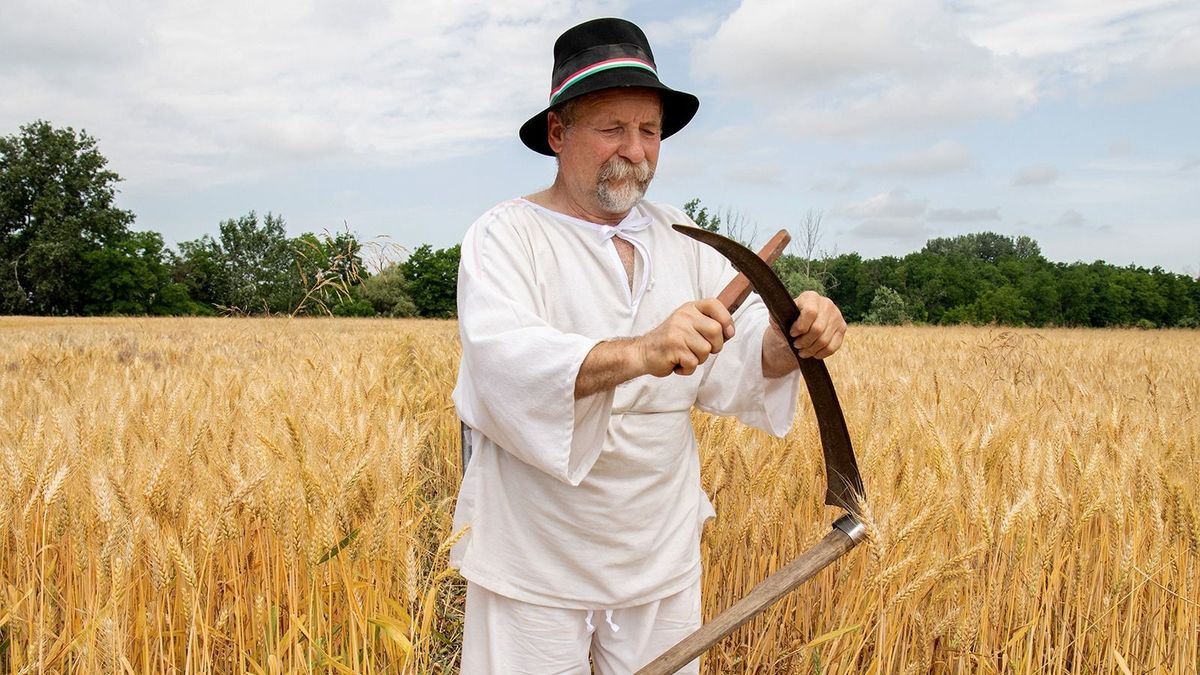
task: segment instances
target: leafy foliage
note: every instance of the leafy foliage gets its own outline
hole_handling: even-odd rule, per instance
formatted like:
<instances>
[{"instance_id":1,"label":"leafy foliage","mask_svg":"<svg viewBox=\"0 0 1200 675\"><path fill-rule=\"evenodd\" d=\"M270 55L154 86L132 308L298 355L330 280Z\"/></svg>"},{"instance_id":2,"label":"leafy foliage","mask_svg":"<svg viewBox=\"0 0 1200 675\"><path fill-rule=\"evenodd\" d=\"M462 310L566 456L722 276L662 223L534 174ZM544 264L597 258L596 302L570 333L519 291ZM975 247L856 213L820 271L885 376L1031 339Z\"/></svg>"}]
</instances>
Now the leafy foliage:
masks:
<instances>
[{"instance_id":1,"label":"leafy foliage","mask_svg":"<svg viewBox=\"0 0 1200 675\"><path fill-rule=\"evenodd\" d=\"M305 233L295 238L287 238L282 217L268 213L261 221L252 210L247 215L221 222L219 239L207 235L180 244L180 252L173 260L174 279L185 286L191 297L214 308L234 313L332 314L342 316L372 316L376 313L360 287L366 277L361 256L362 246L354 235L346 232L331 236Z\"/></svg>"},{"instance_id":2,"label":"leafy foliage","mask_svg":"<svg viewBox=\"0 0 1200 675\"><path fill-rule=\"evenodd\" d=\"M1096 327L1146 325L1142 320L1160 327L1189 327L1200 318L1200 281L1158 268L1118 267L1099 261L1088 263L1057 263L1046 260L1034 240L986 232L932 240L921 250L900 258L888 256L866 261L856 254L843 254L827 261L829 294L850 321L866 320L879 287L890 287L904 299L913 321L941 324L963 323L1043 326L1052 325Z\"/></svg>"},{"instance_id":3,"label":"leafy foliage","mask_svg":"<svg viewBox=\"0 0 1200 675\"><path fill-rule=\"evenodd\" d=\"M713 232L719 231L722 220L720 216L715 213L710 215L708 211L707 207L702 207L698 198L694 198L683 205L682 209L689 218L700 228Z\"/></svg>"},{"instance_id":4,"label":"leafy foliage","mask_svg":"<svg viewBox=\"0 0 1200 675\"><path fill-rule=\"evenodd\" d=\"M420 316L444 318L456 316L457 275L461 251L460 245L442 249L434 249L426 243L414 250L406 261L399 266L408 286L409 294Z\"/></svg>"},{"instance_id":5,"label":"leafy foliage","mask_svg":"<svg viewBox=\"0 0 1200 675\"><path fill-rule=\"evenodd\" d=\"M162 236L154 232L133 232L106 247L88 251L83 254L85 266L92 281L82 311L86 314L163 315L181 315L203 313L203 309L190 300L185 285L172 281L170 266L166 263Z\"/></svg>"},{"instance_id":6,"label":"leafy foliage","mask_svg":"<svg viewBox=\"0 0 1200 675\"><path fill-rule=\"evenodd\" d=\"M315 309L338 316L372 316L376 313L363 295L361 283L365 275L361 255L362 246L350 232L341 232L334 236L305 233L290 242L294 259L291 283L293 290L289 305L291 314L311 312ZM297 290L303 294L297 301L294 296Z\"/></svg>"},{"instance_id":7,"label":"leafy foliage","mask_svg":"<svg viewBox=\"0 0 1200 675\"><path fill-rule=\"evenodd\" d=\"M911 319L908 313L907 304L899 293L886 286L880 286L876 291L869 310L863 319L864 323L879 325L899 325L909 323Z\"/></svg>"},{"instance_id":8,"label":"leafy foliage","mask_svg":"<svg viewBox=\"0 0 1200 675\"><path fill-rule=\"evenodd\" d=\"M103 285L102 295L122 285L94 277L98 273L88 266L89 256L108 246L122 247L134 217L131 212L113 206L119 175L106 168L107 161L100 153L94 138L70 128L56 129L43 120L23 126L18 134L0 139L0 310L5 313L78 314L95 308L93 282Z\"/></svg>"},{"instance_id":9,"label":"leafy foliage","mask_svg":"<svg viewBox=\"0 0 1200 675\"><path fill-rule=\"evenodd\" d=\"M820 280L809 274L811 270L805 263L804 259L794 255L786 254L780 256L773 266L774 270L794 298L804 291L815 291L824 295L826 291L825 286Z\"/></svg>"},{"instance_id":10,"label":"leafy foliage","mask_svg":"<svg viewBox=\"0 0 1200 675\"><path fill-rule=\"evenodd\" d=\"M386 267L378 273L364 280L362 287L364 296L376 314L393 317L409 317L416 316L418 312L417 307L408 294L408 284L400 265L393 264Z\"/></svg>"},{"instance_id":11,"label":"leafy foliage","mask_svg":"<svg viewBox=\"0 0 1200 675\"><path fill-rule=\"evenodd\" d=\"M239 311L267 311L282 312L290 309L291 294L289 269L293 256L281 217L268 213L261 221L253 211L242 217L223 221L219 226L220 248L223 254L223 272L228 284L228 308Z\"/></svg>"}]
</instances>

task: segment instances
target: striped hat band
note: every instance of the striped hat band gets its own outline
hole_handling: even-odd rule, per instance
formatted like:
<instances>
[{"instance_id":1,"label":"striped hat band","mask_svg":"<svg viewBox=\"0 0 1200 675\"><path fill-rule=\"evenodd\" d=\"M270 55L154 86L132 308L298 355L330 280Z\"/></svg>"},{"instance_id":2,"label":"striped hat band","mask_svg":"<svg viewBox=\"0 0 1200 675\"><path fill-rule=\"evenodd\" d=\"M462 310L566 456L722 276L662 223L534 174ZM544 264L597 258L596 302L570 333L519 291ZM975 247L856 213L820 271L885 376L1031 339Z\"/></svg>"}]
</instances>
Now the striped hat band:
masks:
<instances>
[{"instance_id":1,"label":"striped hat band","mask_svg":"<svg viewBox=\"0 0 1200 675\"><path fill-rule=\"evenodd\" d=\"M566 77L551 93L549 99L549 104L554 105L562 93L571 86L595 74L613 69L630 67L643 69L657 76L656 67L651 63L642 59L630 57L623 57L604 60L585 67Z\"/></svg>"}]
</instances>

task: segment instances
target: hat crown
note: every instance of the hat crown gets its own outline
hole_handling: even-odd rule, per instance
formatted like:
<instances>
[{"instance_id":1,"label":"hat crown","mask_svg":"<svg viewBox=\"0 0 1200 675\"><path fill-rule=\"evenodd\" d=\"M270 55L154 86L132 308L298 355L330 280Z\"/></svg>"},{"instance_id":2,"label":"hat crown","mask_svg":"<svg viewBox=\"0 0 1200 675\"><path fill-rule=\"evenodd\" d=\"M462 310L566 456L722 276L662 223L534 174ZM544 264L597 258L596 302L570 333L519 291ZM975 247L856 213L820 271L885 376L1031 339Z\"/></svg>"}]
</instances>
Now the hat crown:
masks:
<instances>
[{"instance_id":1,"label":"hat crown","mask_svg":"<svg viewBox=\"0 0 1200 675\"><path fill-rule=\"evenodd\" d=\"M654 57L647 38L642 30L635 24L627 20L618 18L599 18L582 23L567 30L557 40L554 47L555 70L562 64L583 52L594 47L610 45L629 45L641 50L649 62L654 63Z\"/></svg>"},{"instance_id":2,"label":"hat crown","mask_svg":"<svg viewBox=\"0 0 1200 675\"><path fill-rule=\"evenodd\" d=\"M658 91L663 105L663 122L661 138L666 139L687 124L696 112L700 102L693 95L672 89L661 82L647 36L639 27L628 20L617 18L600 18L580 23L561 34L554 45L554 58L548 107L528 120L521 128L519 134L526 146L543 155L553 156L554 152L548 144L548 114L558 105L590 93L613 88L640 87Z\"/></svg>"}]
</instances>

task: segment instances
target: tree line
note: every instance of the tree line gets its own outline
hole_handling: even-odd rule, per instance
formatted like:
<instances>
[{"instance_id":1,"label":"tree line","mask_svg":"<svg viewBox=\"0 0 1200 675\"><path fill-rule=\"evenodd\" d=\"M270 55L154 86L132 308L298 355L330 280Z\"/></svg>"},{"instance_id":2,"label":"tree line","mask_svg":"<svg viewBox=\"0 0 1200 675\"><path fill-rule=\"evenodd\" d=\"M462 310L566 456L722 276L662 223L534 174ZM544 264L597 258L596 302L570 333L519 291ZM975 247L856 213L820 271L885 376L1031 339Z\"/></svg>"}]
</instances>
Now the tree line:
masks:
<instances>
[{"instance_id":1,"label":"tree line","mask_svg":"<svg viewBox=\"0 0 1200 675\"><path fill-rule=\"evenodd\" d=\"M1016 326L1127 327L1200 327L1200 280L1157 267L1115 266L1102 261L1065 263L1046 260L1033 238L983 232L929 240L922 249L902 257L888 256L866 260L854 252L815 260L784 255L777 267L793 289L816 288L835 300L848 320L870 323L993 324ZM807 266L813 276L803 275L801 268Z\"/></svg>"},{"instance_id":2,"label":"tree line","mask_svg":"<svg viewBox=\"0 0 1200 675\"><path fill-rule=\"evenodd\" d=\"M219 222L217 232L167 248L160 233L133 229L134 213L114 206L118 177L88 134L37 120L0 141L0 314L99 315L330 314L340 316L453 317L460 247L436 249L426 244L411 250L405 259L369 272L364 265L365 243L352 233L287 235L282 215L252 212ZM1047 261L1035 240L987 232L930 240L922 249L902 257L866 259L857 254L816 255L820 221L809 213L801 224L801 252L783 255L774 267L794 294L812 289L832 297L849 321L895 323L1174 327L1200 327L1200 280L1158 268L1118 267L1101 261L1066 263ZM700 226L739 238L745 236L745 221L732 213L710 213L694 198L684 209Z\"/></svg>"},{"instance_id":3,"label":"tree line","mask_svg":"<svg viewBox=\"0 0 1200 675\"><path fill-rule=\"evenodd\" d=\"M282 216L252 212L220 222L216 233L167 248L159 232L133 230L134 213L114 206L119 175L110 170L93 137L70 128L57 128L42 120L22 126L19 133L0 138L0 314L59 315L116 315L325 314L348 316L453 316L455 306L454 283L458 261L458 246L438 250L426 245L413 249L404 261L387 265L370 274L363 264L364 243L353 233L287 235Z\"/></svg>"}]
</instances>

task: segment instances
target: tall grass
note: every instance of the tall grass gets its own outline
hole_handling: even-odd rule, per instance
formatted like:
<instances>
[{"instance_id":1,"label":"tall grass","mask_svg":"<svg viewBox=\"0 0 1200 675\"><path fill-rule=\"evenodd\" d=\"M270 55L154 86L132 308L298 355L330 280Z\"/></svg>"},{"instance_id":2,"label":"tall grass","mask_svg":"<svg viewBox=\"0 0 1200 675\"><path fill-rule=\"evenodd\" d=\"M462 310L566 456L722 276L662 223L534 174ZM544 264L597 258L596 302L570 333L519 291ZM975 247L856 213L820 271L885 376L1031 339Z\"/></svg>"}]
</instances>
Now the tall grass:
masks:
<instances>
[{"instance_id":1,"label":"tall grass","mask_svg":"<svg viewBox=\"0 0 1200 675\"><path fill-rule=\"evenodd\" d=\"M211 320L3 321L0 330L0 672L260 673L433 671L454 659L458 608L446 604L445 544L458 470L451 448L456 434L447 386L456 365L453 325L445 323Z\"/></svg>"},{"instance_id":2,"label":"tall grass","mask_svg":"<svg viewBox=\"0 0 1200 675\"><path fill-rule=\"evenodd\" d=\"M445 567L458 480L457 424L449 397L457 360L456 326L447 322L308 320L0 320L0 672L453 673L461 632L462 582ZM707 673L1003 672L1008 673L1190 673L1200 659L1200 341L1190 332L854 328L844 351L830 361L868 488L870 541L711 651L703 664ZM821 504L824 479L812 410L802 401L797 425L788 439L773 439L729 421L696 414L706 484L719 514L705 534L705 614L710 617L825 533L836 512Z\"/></svg>"},{"instance_id":3,"label":"tall grass","mask_svg":"<svg viewBox=\"0 0 1200 675\"><path fill-rule=\"evenodd\" d=\"M1196 332L1055 331L854 327L845 351L830 361L867 485L869 542L710 653L706 671L774 673L1194 673L1200 663L1200 354ZM812 410L802 406L801 423L785 441L767 438L724 420L700 419L706 483L719 516L704 542L706 569L705 613L710 616L827 532L835 511L822 505L823 472Z\"/></svg>"}]
</instances>

